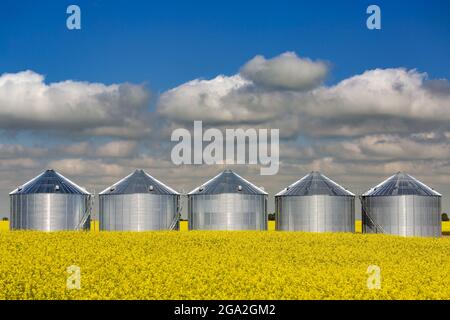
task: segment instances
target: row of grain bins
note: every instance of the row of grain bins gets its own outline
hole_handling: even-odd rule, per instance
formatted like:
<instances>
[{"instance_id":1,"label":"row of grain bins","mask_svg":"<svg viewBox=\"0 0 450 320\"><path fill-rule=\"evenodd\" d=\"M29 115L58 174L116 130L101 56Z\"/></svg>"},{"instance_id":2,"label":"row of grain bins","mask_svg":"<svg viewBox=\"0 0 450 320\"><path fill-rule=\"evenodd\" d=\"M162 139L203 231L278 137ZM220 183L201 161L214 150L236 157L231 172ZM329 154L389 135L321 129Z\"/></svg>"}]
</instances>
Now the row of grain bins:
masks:
<instances>
[{"instance_id":1,"label":"row of grain bins","mask_svg":"<svg viewBox=\"0 0 450 320\"><path fill-rule=\"evenodd\" d=\"M441 232L440 214L441 210L441 195L416 179L404 173L397 173L359 197L362 205L363 233L383 233L407 236L439 236ZM11 230L25 229L51 231L62 230L85 230L89 228L93 197L89 192L53 170L47 170L32 180L19 187L10 193L11 209ZM180 214L180 194L142 170L137 170L99 194L100 230L134 231L178 229ZM355 195L319 172L312 172L275 195L277 230L317 232L355 232ZM226 170L188 193L188 219L190 230L267 230L267 193L231 170Z\"/></svg>"}]
</instances>

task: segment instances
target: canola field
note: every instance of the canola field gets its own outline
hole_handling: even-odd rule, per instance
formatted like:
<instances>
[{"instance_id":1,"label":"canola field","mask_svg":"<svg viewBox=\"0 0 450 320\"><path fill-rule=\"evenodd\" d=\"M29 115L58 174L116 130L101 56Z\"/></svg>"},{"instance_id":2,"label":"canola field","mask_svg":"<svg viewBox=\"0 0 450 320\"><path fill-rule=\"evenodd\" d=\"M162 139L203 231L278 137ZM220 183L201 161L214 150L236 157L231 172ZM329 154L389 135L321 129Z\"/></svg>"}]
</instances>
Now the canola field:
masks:
<instances>
[{"instance_id":1,"label":"canola field","mask_svg":"<svg viewBox=\"0 0 450 320\"><path fill-rule=\"evenodd\" d=\"M68 232L48 233L25 231L0 232L0 299L450 299L450 238L406 238L383 235L344 234L319 234L292 232L174 232ZM380 289L369 289L368 280L373 276L366 271L370 265L378 266L380 271ZM73 271L67 272L70 265L79 268L79 287L73 288Z\"/></svg>"}]
</instances>

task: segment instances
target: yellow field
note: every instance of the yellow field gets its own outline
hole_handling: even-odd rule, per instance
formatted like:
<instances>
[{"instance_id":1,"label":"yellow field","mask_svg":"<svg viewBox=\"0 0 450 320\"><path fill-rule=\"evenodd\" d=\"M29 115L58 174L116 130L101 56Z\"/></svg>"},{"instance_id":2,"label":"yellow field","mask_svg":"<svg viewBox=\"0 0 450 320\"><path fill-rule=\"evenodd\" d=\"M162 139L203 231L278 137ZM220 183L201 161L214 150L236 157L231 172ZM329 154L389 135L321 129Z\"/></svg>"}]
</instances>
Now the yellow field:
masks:
<instances>
[{"instance_id":1,"label":"yellow field","mask_svg":"<svg viewBox=\"0 0 450 320\"><path fill-rule=\"evenodd\" d=\"M90 231L93 232L99 232L100 229L99 222L98 220L91 220L90 227Z\"/></svg>"},{"instance_id":2,"label":"yellow field","mask_svg":"<svg viewBox=\"0 0 450 320\"><path fill-rule=\"evenodd\" d=\"M188 221L186 221L182 220L181 222L180 220L180 226L179 230L182 231L188 231Z\"/></svg>"},{"instance_id":3,"label":"yellow field","mask_svg":"<svg viewBox=\"0 0 450 320\"><path fill-rule=\"evenodd\" d=\"M181 221L180 222L180 231L188 231L188 221L183 220ZM268 221L268 231L275 231L275 221Z\"/></svg>"},{"instance_id":4,"label":"yellow field","mask_svg":"<svg viewBox=\"0 0 450 320\"><path fill-rule=\"evenodd\" d=\"M446 222L442 222L442 230L443 234L450 235L450 221L444 221Z\"/></svg>"},{"instance_id":5,"label":"yellow field","mask_svg":"<svg viewBox=\"0 0 450 320\"><path fill-rule=\"evenodd\" d=\"M50 233L18 231L19 232L0 232L0 299L450 299L450 238L431 239L427 238L406 238L382 235L340 234L320 234L285 232L153 232L138 233L103 232L68 232ZM81 289L68 290L66 286L68 274L66 270L72 264L81 268ZM367 269L370 264L381 267L381 289L367 289Z\"/></svg>"},{"instance_id":6,"label":"yellow field","mask_svg":"<svg viewBox=\"0 0 450 320\"><path fill-rule=\"evenodd\" d=\"M9 229L9 222L7 221L0 221L0 231L8 231Z\"/></svg>"},{"instance_id":7,"label":"yellow field","mask_svg":"<svg viewBox=\"0 0 450 320\"><path fill-rule=\"evenodd\" d=\"M362 233L362 221L360 220L355 220L355 232L358 233Z\"/></svg>"},{"instance_id":8,"label":"yellow field","mask_svg":"<svg viewBox=\"0 0 450 320\"><path fill-rule=\"evenodd\" d=\"M446 221L448 222L442 222L442 230L443 234L450 235L450 222ZM91 231L98 232L99 230L99 222L96 220L92 220L91 223ZM358 233L362 233L362 221L360 220L356 220L355 223L355 232ZM9 223L6 221L0 221L0 231L5 231L9 230ZM188 231L188 222L186 221L180 221L180 231ZM270 231L274 231L275 229L275 222L273 221L269 221L268 224L268 230Z\"/></svg>"}]
</instances>

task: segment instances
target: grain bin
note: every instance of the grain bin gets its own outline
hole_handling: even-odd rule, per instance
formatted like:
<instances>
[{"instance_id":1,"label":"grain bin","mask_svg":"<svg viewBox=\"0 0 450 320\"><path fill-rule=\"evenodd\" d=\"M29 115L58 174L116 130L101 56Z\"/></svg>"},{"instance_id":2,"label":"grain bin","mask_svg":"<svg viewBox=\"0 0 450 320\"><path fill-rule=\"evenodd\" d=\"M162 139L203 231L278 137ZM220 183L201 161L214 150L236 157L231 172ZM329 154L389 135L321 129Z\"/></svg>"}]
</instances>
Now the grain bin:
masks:
<instances>
[{"instance_id":1,"label":"grain bin","mask_svg":"<svg viewBox=\"0 0 450 320\"><path fill-rule=\"evenodd\" d=\"M440 219L441 209L441 194L432 189L408 174L399 172L368 191L361 196L363 227L363 232L368 233L384 233L405 236L428 236L439 237L441 234L441 223Z\"/></svg>"},{"instance_id":2,"label":"grain bin","mask_svg":"<svg viewBox=\"0 0 450 320\"><path fill-rule=\"evenodd\" d=\"M267 230L267 193L243 178L231 170L225 170L218 175L192 191L188 194L189 212L189 230Z\"/></svg>"},{"instance_id":3,"label":"grain bin","mask_svg":"<svg viewBox=\"0 0 450 320\"><path fill-rule=\"evenodd\" d=\"M315 232L354 232L355 226L355 195L344 188L324 175L318 172L311 172L311 173L279 192L275 197L275 205L277 225L277 230Z\"/></svg>"},{"instance_id":4,"label":"grain bin","mask_svg":"<svg viewBox=\"0 0 450 320\"><path fill-rule=\"evenodd\" d=\"M10 193L10 206L11 230L33 230L50 231L73 230L88 230L90 227L90 217L92 205L92 196L84 189L80 187L54 170L47 170Z\"/></svg>"},{"instance_id":5,"label":"grain bin","mask_svg":"<svg viewBox=\"0 0 450 320\"><path fill-rule=\"evenodd\" d=\"M179 193L161 182L150 175L143 170L135 170L134 172L110 187L109 187L99 194L100 230L123 231L137 231L178 229L180 207L179 209L180 197Z\"/></svg>"}]
</instances>

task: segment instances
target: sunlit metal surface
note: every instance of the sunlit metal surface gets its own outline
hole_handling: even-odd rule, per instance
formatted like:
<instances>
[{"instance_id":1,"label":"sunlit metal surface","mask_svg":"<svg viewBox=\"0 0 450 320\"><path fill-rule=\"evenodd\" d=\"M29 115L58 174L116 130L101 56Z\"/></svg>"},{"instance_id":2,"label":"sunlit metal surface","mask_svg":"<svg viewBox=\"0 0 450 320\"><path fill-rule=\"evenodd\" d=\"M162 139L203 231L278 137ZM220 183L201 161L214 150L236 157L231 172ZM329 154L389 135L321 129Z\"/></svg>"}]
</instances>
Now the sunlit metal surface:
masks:
<instances>
[{"instance_id":1,"label":"sunlit metal surface","mask_svg":"<svg viewBox=\"0 0 450 320\"><path fill-rule=\"evenodd\" d=\"M178 230L179 206L179 193L172 189L142 170L137 170L131 174L99 194L100 230L123 231L139 231L162 230L173 228Z\"/></svg>"},{"instance_id":2,"label":"sunlit metal surface","mask_svg":"<svg viewBox=\"0 0 450 320\"><path fill-rule=\"evenodd\" d=\"M10 216L11 220L10 227L11 230L31 230L50 231L75 230L84 216L89 213L90 207L91 195L85 190L63 176L53 170L47 170L32 180L10 193ZM82 228L86 230L90 227L90 219L87 219Z\"/></svg>"},{"instance_id":3,"label":"sunlit metal surface","mask_svg":"<svg viewBox=\"0 0 450 320\"><path fill-rule=\"evenodd\" d=\"M277 225L277 230L292 231L319 232L355 232L355 195L319 172L312 172L275 195L275 205Z\"/></svg>"},{"instance_id":4,"label":"sunlit metal surface","mask_svg":"<svg viewBox=\"0 0 450 320\"><path fill-rule=\"evenodd\" d=\"M225 170L214 178L190 192L188 196L189 208L188 207L189 228L192 230L267 230L267 193L263 190L241 177L231 170Z\"/></svg>"},{"instance_id":5,"label":"sunlit metal surface","mask_svg":"<svg viewBox=\"0 0 450 320\"><path fill-rule=\"evenodd\" d=\"M363 232L368 233L384 233L405 236L418 236L439 237L441 234L441 195L437 192L416 179L404 173L397 173L361 196L363 227Z\"/></svg>"}]
</instances>

